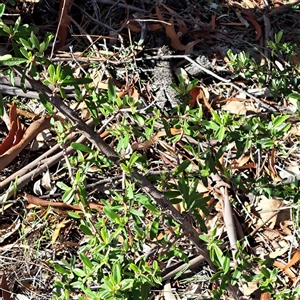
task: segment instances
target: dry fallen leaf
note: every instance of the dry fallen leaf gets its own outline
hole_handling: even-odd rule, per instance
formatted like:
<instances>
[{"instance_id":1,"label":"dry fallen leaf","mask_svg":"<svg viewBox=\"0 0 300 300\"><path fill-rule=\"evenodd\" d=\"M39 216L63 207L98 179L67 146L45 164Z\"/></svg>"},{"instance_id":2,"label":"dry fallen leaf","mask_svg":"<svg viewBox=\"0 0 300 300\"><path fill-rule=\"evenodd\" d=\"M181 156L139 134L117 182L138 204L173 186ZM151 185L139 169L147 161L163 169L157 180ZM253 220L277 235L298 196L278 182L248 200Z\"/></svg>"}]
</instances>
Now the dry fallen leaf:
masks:
<instances>
[{"instance_id":1,"label":"dry fallen leaf","mask_svg":"<svg viewBox=\"0 0 300 300\"><path fill-rule=\"evenodd\" d=\"M199 42L199 40L194 41L188 44L189 45L184 45L181 43L177 34L174 27L174 19L172 16L169 21L168 20L169 25L162 23L166 31L166 35L171 39L171 45L174 49L182 51L187 50L191 48ZM159 19L160 20L164 22L164 19L162 15L158 6L156 6L156 13Z\"/></svg>"},{"instance_id":2,"label":"dry fallen leaf","mask_svg":"<svg viewBox=\"0 0 300 300\"><path fill-rule=\"evenodd\" d=\"M300 260L300 248L298 248L296 252L295 252L293 256L286 266L284 267L284 271L292 266Z\"/></svg>"},{"instance_id":3,"label":"dry fallen leaf","mask_svg":"<svg viewBox=\"0 0 300 300\"><path fill-rule=\"evenodd\" d=\"M1 283L0 289L2 292L2 296L3 300L8 300L12 299L11 297L11 293L8 286L6 279L6 276L4 271L3 271Z\"/></svg>"},{"instance_id":4,"label":"dry fallen leaf","mask_svg":"<svg viewBox=\"0 0 300 300\"><path fill-rule=\"evenodd\" d=\"M17 115L16 105L15 103L11 106L9 114L10 124L10 129L8 134L1 144L0 145L0 155L4 154L6 152L10 149L12 148L12 146L16 145L19 143L23 136L23 131L21 122Z\"/></svg>"},{"instance_id":5,"label":"dry fallen leaf","mask_svg":"<svg viewBox=\"0 0 300 300\"><path fill-rule=\"evenodd\" d=\"M226 111L232 114L239 115L246 115L247 111L247 110L244 103L241 101L229 101L224 105L222 106L222 110Z\"/></svg>"},{"instance_id":6,"label":"dry fallen leaf","mask_svg":"<svg viewBox=\"0 0 300 300\"><path fill-rule=\"evenodd\" d=\"M282 201L273 198L269 199L262 195L258 197L258 202L255 207L255 209L259 216L256 226L259 226L266 222L274 213L276 210L282 206ZM270 228L273 229L276 223L277 217L277 215L272 218L272 219L268 221L266 225Z\"/></svg>"},{"instance_id":7,"label":"dry fallen leaf","mask_svg":"<svg viewBox=\"0 0 300 300\"><path fill-rule=\"evenodd\" d=\"M2 170L13 161L30 142L35 138L38 133L44 130L49 128L50 124L50 117L45 117L33 122L25 132L22 138L19 142L19 143L14 145L5 152L4 154L0 155L0 171Z\"/></svg>"}]
</instances>

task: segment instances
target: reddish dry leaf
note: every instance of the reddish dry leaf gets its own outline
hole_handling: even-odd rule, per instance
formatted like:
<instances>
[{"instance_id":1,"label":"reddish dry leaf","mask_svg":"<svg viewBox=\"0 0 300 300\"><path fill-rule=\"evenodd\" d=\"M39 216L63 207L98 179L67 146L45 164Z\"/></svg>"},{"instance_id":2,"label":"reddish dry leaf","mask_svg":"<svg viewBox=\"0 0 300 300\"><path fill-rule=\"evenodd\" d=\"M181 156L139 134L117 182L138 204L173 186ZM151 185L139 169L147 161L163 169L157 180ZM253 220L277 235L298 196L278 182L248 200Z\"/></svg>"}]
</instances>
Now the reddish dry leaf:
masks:
<instances>
[{"instance_id":1,"label":"reddish dry leaf","mask_svg":"<svg viewBox=\"0 0 300 300\"><path fill-rule=\"evenodd\" d=\"M2 279L1 282L1 286L0 288L2 292L2 296L3 300L9 300L13 299L11 297L11 292L9 290L8 284L7 284L5 272L3 271Z\"/></svg>"},{"instance_id":2,"label":"reddish dry leaf","mask_svg":"<svg viewBox=\"0 0 300 300\"><path fill-rule=\"evenodd\" d=\"M198 86L195 86L190 92L191 97L192 95L192 100L190 100L189 105L193 108L195 107L198 101L199 101L199 103L203 104L206 109L211 112L212 112L212 108L209 102L208 101L207 96L209 96L209 94L205 88L202 88Z\"/></svg>"},{"instance_id":3,"label":"reddish dry leaf","mask_svg":"<svg viewBox=\"0 0 300 300\"><path fill-rule=\"evenodd\" d=\"M256 35L255 39L256 41L260 39L262 32L262 31L260 26L253 16L249 15L244 15L244 18L248 20L254 27L256 31Z\"/></svg>"},{"instance_id":4,"label":"reddish dry leaf","mask_svg":"<svg viewBox=\"0 0 300 300\"><path fill-rule=\"evenodd\" d=\"M216 23L216 14L213 14L211 20L212 18L211 22L211 26L214 30L215 29Z\"/></svg>"},{"instance_id":5,"label":"reddish dry leaf","mask_svg":"<svg viewBox=\"0 0 300 300\"><path fill-rule=\"evenodd\" d=\"M26 118L32 119L33 120L37 118L37 115L31 112L26 111L18 108L16 108L17 115L22 116ZM9 104L5 104L10 108L14 105Z\"/></svg>"},{"instance_id":6,"label":"reddish dry leaf","mask_svg":"<svg viewBox=\"0 0 300 300\"><path fill-rule=\"evenodd\" d=\"M149 140L151 141L147 141L139 143L133 143L131 146L131 147L133 151L138 150L146 150L150 148L153 144L153 140Z\"/></svg>"},{"instance_id":7,"label":"reddish dry leaf","mask_svg":"<svg viewBox=\"0 0 300 300\"><path fill-rule=\"evenodd\" d=\"M296 252L295 252L293 256L286 266L284 267L284 271L289 268L300 260L300 248L298 248Z\"/></svg>"},{"instance_id":8,"label":"reddish dry leaf","mask_svg":"<svg viewBox=\"0 0 300 300\"><path fill-rule=\"evenodd\" d=\"M141 30L141 29L140 25L136 22L132 23L129 23L125 25L125 29L126 28L135 33L139 33Z\"/></svg>"},{"instance_id":9,"label":"reddish dry leaf","mask_svg":"<svg viewBox=\"0 0 300 300\"><path fill-rule=\"evenodd\" d=\"M167 6L163 4L160 5L165 8L171 15L176 15L176 12Z\"/></svg>"},{"instance_id":10,"label":"reddish dry leaf","mask_svg":"<svg viewBox=\"0 0 300 300\"><path fill-rule=\"evenodd\" d=\"M59 208L60 209L77 210L81 210L80 206L78 205L71 205L66 203L60 202L53 202L41 199L30 194L26 194L25 197L30 204L33 204L37 206L48 207L48 206L53 207ZM98 204L94 203L89 203L90 208L93 209L98 209L100 212L102 209L103 205Z\"/></svg>"},{"instance_id":11,"label":"reddish dry leaf","mask_svg":"<svg viewBox=\"0 0 300 300\"><path fill-rule=\"evenodd\" d=\"M181 33L180 38L181 40L182 38L189 30L186 25L184 21L184 20L177 18L176 19L176 20L179 26L179 32Z\"/></svg>"},{"instance_id":12,"label":"reddish dry leaf","mask_svg":"<svg viewBox=\"0 0 300 300\"><path fill-rule=\"evenodd\" d=\"M59 27L57 35L59 39L59 43L56 48L58 49L62 48L65 44L68 33L68 26L69 26L71 22L68 16L70 10L73 3L73 0L60 0L59 14L58 17L59 23L58 25Z\"/></svg>"},{"instance_id":13,"label":"reddish dry leaf","mask_svg":"<svg viewBox=\"0 0 300 300\"><path fill-rule=\"evenodd\" d=\"M276 178L274 178L278 181L281 181L281 178L279 176L277 171L275 167L275 161L276 151L274 147L271 152L271 154L269 158L269 168L270 170Z\"/></svg>"},{"instance_id":14,"label":"reddish dry leaf","mask_svg":"<svg viewBox=\"0 0 300 300\"><path fill-rule=\"evenodd\" d=\"M260 299L261 300L269 300L271 298L271 294L267 292L265 292L261 294Z\"/></svg>"},{"instance_id":15,"label":"reddish dry leaf","mask_svg":"<svg viewBox=\"0 0 300 300\"><path fill-rule=\"evenodd\" d=\"M2 170L14 160L20 153L37 135L39 133L46 129L48 129L50 125L50 117L44 117L32 123L26 131L19 143L11 147L1 155L0 156L0 171Z\"/></svg>"},{"instance_id":16,"label":"reddish dry leaf","mask_svg":"<svg viewBox=\"0 0 300 300\"><path fill-rule=\"evenodd\" d=\"M11 106L9 114L10 124L10 130L8 134L4 140L0 145L0 155L4 154L7 151L14 145L18 144L21 139L23 135L22 125L17 115L16 109L16 105L15 103Z\"/></svg>"},{"instance_id":17,"label":"reddish dry leaf","mask_svg":"<svg viewBox=\"0 0 300 300\"><path fill-rule=\"evenodd\" d=\"M182 51L187 50L191 48L200 41L198 40L197 40L188 44L189 45L183 45L180 41L175 30L174 25L174 21L173 17L167 22L171 24L169 25L162 23L166 31L166 35L171 39L171 45L174 49ZM156 13L159 19L160 20L164 22L164 19L160 11L158 6L156 6Z\"/></svg>"},{"instance_id":18,"label":"reddish dry leaf","mask_svg":"<svg viewBox=\"0 0 300 300\"><path fill-rule=\"evenodd\" d=\"M286 276L287 274L294 283L296 281L296 277L294 273L282 263L277 261L274 261L273 265L281 270L286 273Z\"/></svg>"}]
</instances>

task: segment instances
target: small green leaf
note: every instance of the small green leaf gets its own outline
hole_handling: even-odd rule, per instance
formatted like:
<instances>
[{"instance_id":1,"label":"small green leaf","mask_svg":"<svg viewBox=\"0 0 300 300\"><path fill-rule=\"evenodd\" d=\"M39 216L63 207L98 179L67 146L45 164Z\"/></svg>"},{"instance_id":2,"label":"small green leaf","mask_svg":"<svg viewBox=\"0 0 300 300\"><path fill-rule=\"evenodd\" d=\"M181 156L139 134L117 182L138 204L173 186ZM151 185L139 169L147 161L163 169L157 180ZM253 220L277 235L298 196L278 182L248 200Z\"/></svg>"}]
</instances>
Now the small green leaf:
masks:
<instances>
[{"instance_id":1,"label":"small green leaf","mask_svg":"<svg viewBox=\"0 0 300 300\"><path fill-rule=\"evenodd\" d=\"M121 266L119 261L116 261L113 266L112 270L112 274L115 284L119 284L121 281Z\"/></svg>"},{"instance_id":2,"label":"small green leaf","mask_svg":"<svg viewBox=\"0 0 300 300\"><path fill-rule=\"evenodd\" d=\"M70 189L71 188L64 183L60 181L56 183L57 187L58 187L63 190L66 191Z\"/></svg>"},{"instance_id":3,"label":"small green leaf","mask_svg":"<svg viewBox=\"0 0 300 300\"><path fill-rule=\"evenodd\" d=\"M14 57L10 58L12 59L6 60L0 63L6 66L15 66L20 65L28 61L26 60L28 59L23 58L18 58Z\"/></svg>"},{"instance_id":4,"label":"small green leaf","mask_svg":"<svg viewBox=\"0 0 300 300\"><path fill-rule=\"evenodd\" d=\"M80 258L83 263L87 268L91 270L93 269L93 265L89 258L83 253L81 252L79 255Z\"/></svg>"},{"instance_id":5,"label":"small green leaf","mask_svg":"<svg viewBox=\"0 0 300 300\"><path fill-rule=\"evenodd\" d=\"M92 82L92 79L88 78L70 78L72 79L68 79L62 80L64 81L60 84L63 86L73 85L84 84L88 84Z\"/></svg>"},{"instance_id":6,"label":"small green leaf","mask_svg":"<svg viewBox=\"0 0 300 300\"><path fill-rule=\"evenodd\" d=\"M176 176L184 171L186 171L186 170L189 166L192 163L188 160L184 160L176 169L174 173L175 177Z\"/></svg>"},{"instance_id":7,"label":"small green leaf","mask_svg":"<svg viewBox=\"0 0 300 300\"><path fill-rule=\"evenodd\" d=\"M217 123L220 125L222 125L222 121L220 117L216 111L212 110L212 112L214 119L216 122Z\"/></svg>"},{"instance_id":8,"label":"small green leaf","mask_svg":"<svg viewBox=\"0 0 300 300\"><path fill-rule=\"evenodd\" d=\"M115 101L116 97L116 91L115 86L112 80L109 80L108 83L108 97L111 102Z\"/></svg>"},{"instance_id":9,"label":"small green leaf","mask_svg":"<svg viewBox=\"0 0 300 300\"><path fill-rule=\"evenodd\" d=\"M83 217L77 213L76 213L69 211L68 214L70 217L77 219L81 219Z\"/></svg>"},{"instance_id":10,"label":"small green leaf","mask_svg":"<svg viewBox=\"0 0 300 300\"><path fill-rule=\"evenodd\" d=\"M72 273L68 270L67 270L61 266L57 264L55 264L54 267L54 269L58 272L62 274L70 274Z\"/></svg>"},{"instance_id":11,"label":"small green leaf","mask_svg":"<svg viewBox=\"0 0 300 300\"><path fill-rule=\"evenodd\" d=\"M135 118L138 122L140 126L144 126L145 122L144 118L140 115L136 114L134 116Z\"/></svg>"},{"instance_id":12,"label":"small green leaf","mask_svg":"<svg viewBox=\"0 0 300 300\"><path fill-rule=\"evenodd\" d=\"M26 49L31 50L32 50L32 47L28 41L22 38L19 39L21 43Z\"/></svg>"},{"instance_id":13,"label":"small green leaf","mask_svg":"<svg viewBox=\"0 0 300 300\"><path fill-rule=\"evenodd\" d=\"M5 4L0 4L0 19L4 13L5 9Z\"/></svg>"},{"instance_id":14,"label":"small green leaf","mask_svg":"<svg viewBox=\"0 0 300 300\"><path fill-rule=\"evenodd\" d=\"M105 205L104 210L105 214L108 216L111 221L113 221L119 219L118 213L117 215L110 207L106 206Z\"/></svg>"},{"instance_id":15,"label":"small green leaf","mask_svg":"<svg viewBox=\"0 0 300 300\"><path fill-rule=\"evenodd\" d=\"M0 117L2 117L4 113L4 106L2 94L0 92Z\"/></svg>"},{"instance_id":16,"label":"small green leaf","mask_svg":"<svg viewBox=\"0 0 300 300\"><path fill-rule=\"evenodd\" d=\"M72 269L75 274L79 277L83 277L87 275L86 274L82 269L78 268L74 268Z\"/></svg>"},{"instance_id":17,"label":"small green leaf","mask_svg":"<svg viewBox=\"0 0 300 300\"><path fill-rule=\"evenodd\" d=\"M219 129L219 125L218 125L212 121L202 120L201 123L206 127L210 128L214 130L218 130Z\"/></svg>"},{"instance_id":18,"label":"small green leaf","mask_svg":"<svg viewBox=\"0 0 300 300\"><path fill-rule=\"evenodd\" d=\"M137 216L142 217L144 216L144 213L140 211L132 209L129 209L130 213Z\"/></svg>"},{"instance_id":19,"label":"small green leaf","mask_svg":"<svg viewBox=\"0 0 300 300\"><path fill-rule=\"evenodd\" d=\"M86 225L81 224L79 227L82 232L86 235L89 236L93 236L93 234L90 230Z\"/></svg>"},{"instance_id":20,"label":"small green leaf","mask_svg":"<svg viewBox=\"0 0 300 300\"><path fill-rule=\"evenodd\" d=\"M134 272L139 273L140 273L140 269L134 264L132 262L129 266Z\"/></svg>"},{"instance_id":21,"label":"small green leaf","mask_svg":"<svg viewBox=\"0 0 300 300\"><path fill-rule=\"evenodd\" d=\"M159 222L158 218L154 218L156 219L152 222L150 230L150 238L151 240L155 239L158 233L159 227Z\"/></svg>"},{"instance_id":22,"label":"small green leaf","mask_svg":"<svg viewBox=\"0 0 300 300\"><path fill-rule=\"evenodd\" d=\"M8 54L6 54L1 56L0 57L0 62L6 61L12 59L12 55Z\"/></svg>"},{"instance_id":23,"label":"small green leaf","mask_svg":"<svg viewBox=\"0 0 300 300\"><path fill-rule=\"evenodd\" d=\"M52 114L53 113L53 109L51 104L48 101L46 97L43 93L39 93L39 98L41 102L44 106L48 112L48 113Z\"/></svg>"},{"instance_id":24,"label":"small green leaf","mask_svg":"<svg viewBox=\"0 0 300 300\"><path fill-rule=\"evenodd\" d=\"M69 204L72 202L74 194L73 188L69 188L64 194L62 197L62 201Z\"/></svg>"},{"instance_id":25,"label":"small green leaf","mask_svg":"<svg viewBox=\"0 0 300 300\"><path fill-rule=\"evenodd\" d=\"M300 100L300 94L296 93L292 93L288 95L287 98L292 98L293 99Z\"/></svg>"},{"instance_id":26,"label":"small green leaf","mask_svg":"<svg viewBox=\"0 0 300 300\"><path fill-rule=\"evenodd\" d=\"M23 47L19 47L21 48L19 49L22 55L27 59L29 59L29 54L27 50Z\"/></svg>"},{"instance_id":27,"label":"small green leaf","mask_svg":"<svg viewBox=\"0 0 300 300\"><path fill-rule=\"evenodd\" d=\"M30 40L33 46L34 46L38 51L40 47L39 42L37 38L33 32L31 32L31 35Z\"/></svg>"},{"instance_id":28,"label":"small green leaf","mask_svg":"<svg viewBox=\"0 0 300 300\"><path fill-rule=\"evenodd\" d=\"M287 115L282 115L284 116L277 116L272 122L274 127L278 127L279 126L285 121L289 118L291 117Z\"/></svg>"},{"instance_id":29,"label":"small green leaf","mask_svg":"<svg viewBox=\"0 0 300 300\"><path fill-rule=\"evenodd\" d=\"M224 140L225 132L226 130L224 126L220 126L219 130L218 131L217 138L218 136L218 141L221 142L222 142L223 138Z\"/></svg>"},{"instance_id":30,"label":"small green leaf","mask_svg":"<svg viewBox=\"0 0 300 300\"><path fill-rule=\"evenodd\" d=\"M90 148L80 143L72 142L71 145L72 148L76 150L82 151L83 152L92 153L95 151Z\"/></svg>"},{"instance_id":31,"label":"small green leaf","mask_svg":"<svg viewBox=\"0 0 300 300\"><path fill-rule=\"evenodd\" d=\"M55 73L55 68L53 64L52 64L48 67L48 71L51 79L54 79Z\"/></svg>"}]
</instances>

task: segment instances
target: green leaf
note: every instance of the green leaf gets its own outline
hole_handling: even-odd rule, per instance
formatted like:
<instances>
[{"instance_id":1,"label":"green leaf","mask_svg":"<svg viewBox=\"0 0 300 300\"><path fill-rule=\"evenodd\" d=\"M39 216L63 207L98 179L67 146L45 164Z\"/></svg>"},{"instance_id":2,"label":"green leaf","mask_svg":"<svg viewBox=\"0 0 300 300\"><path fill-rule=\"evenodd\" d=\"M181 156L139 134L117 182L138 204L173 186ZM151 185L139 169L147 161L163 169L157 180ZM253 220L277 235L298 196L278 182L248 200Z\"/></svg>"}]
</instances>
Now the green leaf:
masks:
<instances>
[{"instance_id":1,"label":"green leaf","mask_svg":"<svg viewBox=\"0 0 300 300\"><path fill-rule=\"evenodd\" d=\"M29 58L29 54L27 50L23 47L19 47L21 48L19 49L22 55L28 60Z\"/></svg>"},{"instance_id":2,"label":"green leaf","mask_svg":"<svg viewBox=\"0 0 300 300\"><path fill-rule=\"evenodd\" d=\"M69 204L71 203L74 196L74 193L73 188L69 188L64 194L62 197L62 201Z\"/></svg>"},{"instance_id":3,"label":"green leaf","mask_svg":"<svg viewBox=\"0 0 300 300\"><path fill-rule=\"evenodd\" d=\"M112 269L112 274L115 284L119 284L121 281L121 266L119 261L116 261L113 266Z\"/></svg>"},{"instance_id":4,"label":"green leaf","mask_svg":"<svg viewBox=\"0 0 300 300\"><path fill-rule=\"evenodd\" d=\"M57 264L55 264L54 267L54 269L58 272L62 274L70 274L72 273L68 270L67 270L61 266Z\"/></svg>"},{"instance_id":5,"label":"green leaf","mask_svg":"<svg viewBox=\"0 0 300 300\"><path fill-rule=\"evenodd\" d=\"M51 79L54 79L55 73L55 68L53 64L52 64L48 67L48 71Z\"/></svg>"},{"instance_id":6,"label":"green leaf","mask_svg":"<svg viewBox=\"0 0 300 300\"><path fill-rule=\"evenodd\" d=\"M140 269L134 264L132 262L129 266L134 272L139 273L140 273Z\"/></svg>"},{"instance_id":7,"label":"green leaf","mask_svg":"<svg viewBox=\"0 0 300 300\"><path fill-rule=\"evenodd\" d=\"M60 181L56 183L57 187L58 187L63 190L66 191L70 189L70 187L64 183Z\"/></svg>"},{"instance_id":8,"label":"green leaf","mask_svg":"<svg viewBox=\"0 0 300 300\"><path fill-rule=\"evenodd\" d=\"M144 216L144 213L140 211L133 209L130 208L129 211L130 213L137 216L142 217Z\"/></svg>"},{"instance_id":9,"label":"green leaf","mask_svg":"<svg viewBox=\"0 0 300 300\"><path fill-rule=\"evenodd\" d=\"M190 264L186 264L186 266L175 275L174 280L176 280L178 278L188 270L190 266Z\"/></svg>"},{"instance_id":10,"label":"green leaf","mask_svg":"<svg viewBox=\"0 0 300 300\"><path fill-rule=\"evenodd\" d=\"M164 194L164 196L168 198L169 199L175 198L181 195L182 194L178 191L176 190L172 191L173 190L169 191L166 191Z\"/></svg>"},{"instance_id":11,"label":"green leaf","mask_svg":"<svg viewBox=\"0 0 300 300\"><path fill-rule=\"evenodd\" d=\"M220 117L216 111L212 110L212 112L214 119L216 122L217 123L220 125L222 125L222 121Z\"/></svg>"},{"instance_id":12,"label":"green leaf","mask_svg":"<svg viewBox=\"0 0 300 300\"><path fill-rule=\"evenodd\" d=\"M83 253L81 252L79 255L80 258L83 263L87 268L91 270L93 269L93 265L89 258Z\"/></svg>"},{"instance_id":13,"label":"green leaf","mask_svg":"<svg viewBox=\"0 0 300 300\"><path fill-rule=\"evenodd\" d=\"M103 242L107 244L108 242L108 233L106 228L102 228L100 232L101 236L103 240Z\"/></svg>"},{"instance_id":14,"label":"green leaf","mask_svg":"<svg viewBox=\"0 0 300 300\"><path fill-rule=\"evenodd\" d=\"M218 125L212 121L202 120L201 123L206 127L210 128L214 130L218 130L219 129L219 125Z\"/></svg>"},{"instance_id":15,"label":"green leaf","mask_svg":"<svg viewBox=\"0 0 300 300\"><path fill-rule=\"evenodd\" d=\"M72 142L71 145L72 148L76 150L82 151L83 152L92 153L95 151L90 148L80 143Z\"/></svg>"},{"instance_id":16,"label":"green leaf","mask_svg":"<svg viewBox=\"0 0 300 300\"><path fill-rule=\"evenodd\" d=\"M176 169L174 173L175 177L176 176L184 171L186 171L186 170L189 166L192 163L188 160L184 160Z\"/></svg>"},{"instance_id":17,"label":"green leaf","mask_svg":"<svg viewBox=\"0 0 300 300\"><path fill-rule=\"evenodd\" d=\"M266 138L264 139L262 139L257 142L264 148L264 149L273 147L275 143L274 142L272 139Z\"/></svg>"},{"instance_id":18,"label":"green leaf","mask_svg":"<svg viewBox=\"0 0 300 300\"><path fill-rule=\"evenodd\" d=\"M222 142L223 138L224 140L225 132L226 130L224 126L220 126L219 130L218 131L217 138L218 136L218 141L221 142Z\"/></svg>"},{"instance_id":19,"label":"green leaf","mask_svg":"<svg viewBox=\"0 0 300 300\"><path fill-rule=\"evenodd\" d=\"M5 9L5 4L0 4L0 19L4 13Z\"/></svg>"},{"instance_id":20,"label":"green leaf","mask_svg":"<svg viewBox=\"0 0 300 300\"><path fill-rule=\"evenodd\" d=\"M274 127L276 127L280 126L283 122L289 118L291 117L287 115L282 115L284 116L277 116L272 122Z\"/></svg>"},{"instance_id":21,"label":"green leaf","mask_svg":"<svg viewBox=\"0 0 300 300\"><path fill-rule=\"evenodd\" d=\"M292 98L293 99L300 100L300 94L296 93L292 93L288 95L287 98Z\"/></svg>"},{"instance_id":22,"label":"green leaf","mask_svg":"<svg viewBox=\"0 0 300 300\"><path fill-rule=\"evenodd\" d=\"M68 79L62 80L64 81L60 84L63 86L73 85L84 84L88 84L92 82L92 79L88 78L70 78L72 79Z\"/></svg>"},{"instance_id":23,"label":"green leaf","mask_svg":"<svg viewBox=\"0 0 300 300\"><path fill-rule=\"evenodd\" d=\"M27 49L32 50L32 47L28 41L22 38L19 39L22 45Z\"/></svg>"},{"instance_id":24,"label":"green leaf","mask_svg":"<svg viewBox=\"0 0 300 300\"><path fill-rule=\"evenodd\" d=\"M6 55L1 55L0 58L0 62L6 61L12 59L12 55L8 54L4 54Z\"/></svg>"},{"instance_id":25,"label":"green leaf","mask_svg":"<svg viewBox=\"0 0 300 300\"><path fill-rule=\"evenodd\" d=\"M270 278L270 273L265 267L261 267L261 270L260 270L263 275L267 278Z\"/></svg>"},{"instance_id":26,"label":"green leaf","mask_svg":"<svg viewBox=\"0 0 300 300\"><path fill-rule=\"evenodd\" d=\"M135 280L136 279L125 279L120 282L120 286L122 287L122 290L127 290L132 288L134 284Z\"/></svg>"},{"instance_id":27,"label":"green leaf","mask_svg":"<svg viewBox=\"0 0 300 300\"><path fill-rule=\"evenodd\" d=\"M223 268L225 274L229 272L228 271L230 270L230 261L229 257L225 256L224 259L222 268Z\"/></svg>"},{"instance_id":28,"label":"green leaf","mask_svg":"<svg viewBox=\"0 0 300 300\"><path fill-rule=\"evenodd\" d=\"M21 23L21 17L19 16L14 25L13 31L15 32L13 33L17 33Z\"/></svg>"},{"instance_id":29,"label":"green leaf","mask_svg":"<svg viewBox=\"0 0 300 300\"><path fill-rule=\"evenodd\" d=\"M159 222L158 218L154 218L156 219L152 222L150 230L150 239L153 240L155 239L158 233L159 227Z\"/></svg>"},{"instance_id":30,"label":"green leaf","mask_svg":"<svg viewBox=\"0 0 300 300\"><path fill-rule=\"evenodd\" d=\"M135 114L134 116L137 121L138 121L139 125L143 127L145 123L145 122L144 118L140 115L139 114Z\"/></svg>"},{"instance_id":31,"label":"green leaf","mask_svg":"<svg viewBox=\"0 0 300 300\"><path fill-rule=\"evenodd\" d=\"M46 97L43 93L39 93L39 98L41 102L44 106L48 112L48 113L52 114L53 113L53 109L51 104L50 103L47 99Z\"/></svg>"},{"instance_id":32,"label":"green leaf","mask_svg":"<svg viewBox=\"0 0 300 300\"><path fill-rule=\"evenodd\" d=\"M78 185L77 187L80 198L80 199L85 207L89 206L88 205L87 198L87 194L86 190L83 185Z\"/></svg>"},{"instance_id":33,"label":"green leaf","mask_svg":"<svg viewBox=\"0 0 300 300\"><path fill-rule=\"evenodd\" d=\"M89 236L93 236L93 234L90 230L86 225L81 224L79 227L82 232L86 235Z\"/></svg>"},{"instance_id":34,"label":"green leaf","mask_svg":"<svg viewBox=\"0 0 300 300\"><path fill-rule=\"evenodd\" d=\"M111 102L114 102L116 98L116 91L115 86L112 80L109 80L108 83L108 97Z\"/></svg>"},{"instance_id":35,"label":"green leaf","mask_svg":"<svg viewBox=\"0 0 300 300\"><path fill-rule=\"evenodd\" d=\"M99 123L99 115L96 104L92 101L85 101L86 104L93 119L93 122L96 127Z\"/></svg>"},{"instance_id":36,"label":"green leaf","mask_svg":"<svg viewBox=\"0 0 300 300\"><path fill-rule=\"evenodd\" d=\"M72 269L75 274L79 277L83 277L87 275L86 274L82 269L78 268L74 268Z\"/></svg>"},{"instance_id":37,"label":"green leaf","mask_svg":"<svg viewBox=\"0 0 300 300\"><path fill-rule=\"evenodd\" d=\"M0 117L2 117L4 113L4 104L2 95L0 92Z\"/></svg>"},{"instance_id":38,"label":"green leaf","mask_svg":"<svg viewBox=\"0 0 300 300\"><path fill-rule=\"evenodd\" d=\"M108 216L111 221L113 221L117 219L119 219L118 213L117 215L110 207L106 206L105 205L104 210L105 214Z\"/></svg>"},{"instance_id":39,"label":"green leaf","mask_svg":"<svg viewBox=\"0 0 300 300\"><path fill-rule=\"evenodd\" d=\"M11 59L3 61L4 62L1 62L2 65L7 66L15 66L20 65L28 61L26 60L28 59L23 58L19 58L13 57Z\"/></svg>"},{"instance_id":40,"label":"green leaf","mask_svg":"<svg viewBox=\"0 0 300 300\"><path fill-rule=\"evenodd\" d=\"M38 50L39 50L40 46L39 42L37 38L33 32L31 32L31 35L30 40L33 46Z\"/></svg>"},{"instance_id":41,"label":"green leaf","mask_svg":"<svg viewBox=\"0 0 300 300\"><path fill-rule=\"evenodd\" d=\"M70 217L77 219L81 219L83 217L77 213L76 213L69 211L68 214Z\"/></svg>"}]
</instances>

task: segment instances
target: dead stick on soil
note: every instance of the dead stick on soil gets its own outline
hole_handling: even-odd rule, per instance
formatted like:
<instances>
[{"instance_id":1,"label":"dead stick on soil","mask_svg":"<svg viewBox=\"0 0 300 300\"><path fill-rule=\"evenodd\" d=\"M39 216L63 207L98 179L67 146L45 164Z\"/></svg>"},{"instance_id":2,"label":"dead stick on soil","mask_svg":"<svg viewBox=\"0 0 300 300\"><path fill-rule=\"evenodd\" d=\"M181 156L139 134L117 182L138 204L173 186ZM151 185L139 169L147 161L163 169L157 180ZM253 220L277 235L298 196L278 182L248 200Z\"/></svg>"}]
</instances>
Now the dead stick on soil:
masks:
<instances>
[{"instance_id":1,"label":"dead stick on soil","mask_svg":"<svg viewBox=\"0 0 300 300\"><path fill-rule=\"evenodd\" d=\"M216 270L210 258L207 250L203 248L203 244L202 244L198 233L175 208L163 194L159 191L144 177L134 170L132 176L145 193L155 200L157 204L161 207L163 213L174 219L181 227L185 236L195 244L198 250L199 254L203 256L213 270ZM85 137L89 140L105 155L116 165L120 166L121 160L116 152L102 140L96 132L95 132L78 117L75 112L66 105L63 102L58 95L53 95L51 90L40 82L29 78L26 78L31 84L34 90L43 93L49 102L55 106L58 110L69 118L74 124L76 128L82 132ZM235 287L229 285L228 288L234 298L238 300L239 290ZM19 72L23 71L20 68L16 67Z\"/></svg>"}]
</instances>

